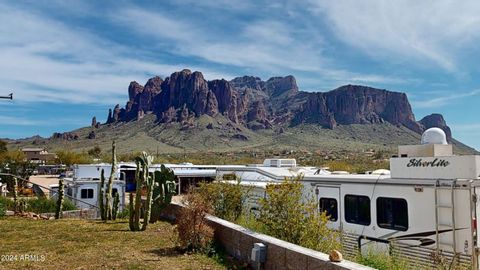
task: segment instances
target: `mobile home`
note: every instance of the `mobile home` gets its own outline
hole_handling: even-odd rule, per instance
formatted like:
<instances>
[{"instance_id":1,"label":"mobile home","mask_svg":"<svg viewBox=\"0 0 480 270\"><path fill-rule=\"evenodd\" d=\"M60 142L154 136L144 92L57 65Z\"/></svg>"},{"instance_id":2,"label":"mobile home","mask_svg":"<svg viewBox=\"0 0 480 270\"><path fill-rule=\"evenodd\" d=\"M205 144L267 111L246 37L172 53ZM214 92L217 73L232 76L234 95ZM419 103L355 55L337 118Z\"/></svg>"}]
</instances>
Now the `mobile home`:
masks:
<instances>
[{"instance_id":1,"label":"mobile home","mask_svg":"<svg viewBox=\"0 0 480 270\"><path fill-rule=\"evenodd\" d=\"M438 254L458 264L478 269L478 251L477 216L480 212L480 204L477 199L480 192L480 155L454 156L451 145L446 144L445 134L440 129L430 129L425 132L420 145L399 146L398 155L390 159L390 175L387 170L376 174L335 174L309 167L285 166L286 167L272 166L270 161L258 166L249 166L242 168L218 168L217 172L220 178L233 174L241 180L277 183L285 178L303 174L304 196L312 196L318 203L320 211L326 211L330 219L329 226L343 232L343 241L346 252L353 254L358 251L362 252L372 247L387 249L419 265L432 266L434 262L432 258Z\"/></svg>"}]
</instances>

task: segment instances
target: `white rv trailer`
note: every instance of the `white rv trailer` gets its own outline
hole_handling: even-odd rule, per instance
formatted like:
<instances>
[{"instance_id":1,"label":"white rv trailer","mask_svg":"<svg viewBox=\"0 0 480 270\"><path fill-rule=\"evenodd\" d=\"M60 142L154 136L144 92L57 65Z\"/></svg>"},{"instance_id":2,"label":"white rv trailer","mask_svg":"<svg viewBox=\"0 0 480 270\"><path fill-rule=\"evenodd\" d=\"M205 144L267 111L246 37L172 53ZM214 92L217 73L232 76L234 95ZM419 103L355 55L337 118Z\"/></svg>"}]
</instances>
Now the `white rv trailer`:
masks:
<instances>
[{"instance_id":1,"label":"white rv trailer","mask_svg":"<svg viewBox=\"0 0 480 270\"><path fill-rule=\"evenodd\" d=\"M225 165L195 165L191 163L183 163L179 164L164 164L167 168L172 169L176 177L178 192L180 194L186 192L186 191L190 185L194 185L202 181L213 181L216 176L216 169ZM73 177L75 179L88 179L99 180L102 168L104 171L105 177L108 178L111 170L111 165L106 163L102 163L98 164L87 164L75 165ZM135 191L136 187L135 180L135 176L136 164L131 162L122 162L118 164L115 174L115 178L124 181L126 185L125 190L127 192ZM152 172L156 171L161 169L162 164L156 164L152 164L149 169ZM242 166L234 166L237 167L244 167Z\"/></svg>"},{"instance_id":2,"label":"white rv trailer","mask_svg":"<svg viewBox=\"0 0 480 270\"><path fill-rule=\"evenodd\" d=\"M98 207L98 197L100 185L100 181L98 179L86 178L77 179L75 178L64 178L64 184L65 194L73 198L73 201L76 206L81 209L89 208ZM114 180L112 187L112 195L114 196L118 192L120 201L119 206L119 210L123 210L125 207L125 182L120 180ZM53 184L55 185L50 185L51 189L58 190L58 184ZM56 197L56 193L52 195ZM106 189L106 182L105 187Z\"/></svg>"},{"instance_id":3,"label":"white rv trailer","mask_svg":"<svg viewBox=\"0 0 480 270\"><path fill-rule=\"evenodd\" d=\"M242 181L280 182L286 177L291 177L303 173L304 196L314 196L318 202L320 211L326 211L330 218L329 227L343 231L343 241L346 252L352 254L373 246L388 249L419 265L433 266L432 254L439 254L465 266L479 269L478 258L478 250L477 217L480 213L480 204L477 199L480 189L480 156L471 155L465 156L453 156L452 145L447 145L443 131L435 130L426 130L423 136L421 145L409 146L399 146L399 155L390 159L391 174L368 174L364 175L344 174L330 174L324 171L311 168L293 167L249 166L242 168L220 168L216 170L220 178L230 178L233 173ZM435 139L440 134L440 139Z\"/></svg>"}]
</instances>

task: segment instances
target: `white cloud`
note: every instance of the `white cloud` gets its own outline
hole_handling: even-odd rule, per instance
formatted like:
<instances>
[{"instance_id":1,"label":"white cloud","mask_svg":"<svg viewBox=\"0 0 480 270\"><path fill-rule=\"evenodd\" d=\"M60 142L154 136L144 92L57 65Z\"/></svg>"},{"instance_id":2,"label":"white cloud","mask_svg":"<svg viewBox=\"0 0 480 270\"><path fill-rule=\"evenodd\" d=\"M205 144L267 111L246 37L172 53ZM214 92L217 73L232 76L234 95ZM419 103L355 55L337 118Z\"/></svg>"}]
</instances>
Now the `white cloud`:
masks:
<instances>
[{"instance_id":1,"label":"white cloud","mask_svg":"<svg viewBox=\"0 0 480 270\"><path fill-rule=\"evenodd\" d=\"M480 2L475 0L463 1L459 2L446 0L426 1L405 0L395 1L372 0L368 1L342 0L331 1L309 0L312 13L327 19L328 24L339 39L374 56L380 56L390 59L396 56L396 62L409 62L413 60L427 60L439 66L448 71L454 72L458 71L457 54L461 53L461 49L473 45L480 36Z\"/></svg>"},{"instance_id":2,"label":"white cloud","mask_svg":"<svg viewBox=\"0 0 480 270\"><path fill-rule=\"evenodd\" d=\"M181 65L158 64L154 61L142 61L140 57L128 56L129 50L121 45L110 42L92 34L84 29L71 27L40 15L31 13L5 5L0 4L0 12L4 15L0 16L0 36L9 38L0 40L0 79L2 83L2 88L14 91L16 100L35 102L46 101L76 103L93 103L108 104L125 102L126 90L130 81L136 80L143 84L151 74L159 74L166 75L189 66ZM222 77L226 75L209 69L204 69L208 75L213 75Z\"/></svg>"},{"instance_id":3,"label":"white cloud","mask_svg":"<svg viewBox=\"0 0 480 270\"><path fill-rule=\"evenodd\" d=\"M453 94L451 93L447 93L446 95L433 98L429 98L424 100L416 100L412 101L412 105L413 104L415 108L436 108L444 106L452 103L458 100L479 95L480 95L480 89L479 89L471 91L460 93Z\"/></svg>"}]
</instances>

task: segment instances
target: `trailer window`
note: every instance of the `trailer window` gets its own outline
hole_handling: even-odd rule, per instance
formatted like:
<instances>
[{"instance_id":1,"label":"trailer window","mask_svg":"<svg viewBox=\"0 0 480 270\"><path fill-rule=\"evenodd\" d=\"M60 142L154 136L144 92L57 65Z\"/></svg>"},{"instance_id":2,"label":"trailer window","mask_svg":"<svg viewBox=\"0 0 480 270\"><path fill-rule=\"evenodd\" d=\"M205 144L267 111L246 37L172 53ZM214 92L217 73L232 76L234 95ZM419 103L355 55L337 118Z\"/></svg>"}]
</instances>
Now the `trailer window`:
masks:
<instances>
[{"instance_id":1,"label":"trailer window","mask_svg":"<svg viewBox=\"0 0 480 270\"><path fill-rule=\"evenodd\" d=\"M345 195L345 218L346 222L356 224L365 225L369 226L371 222L370 205L370 201L369 197L365 196L353 195Z\"/></svg>"},{"instance_id":2,"label":"trailer window","mask_svg":"<svg viewBox=\"0 0 480 270\"><path fill-rule=\"evenodd\" d=\"M393 198L379 197L376 202L377 212L377 223L379 227L387 229L403 231L407 231L408 227L408 213L407 200L398 198Z\"/></svg>"},{"instance_id":3,"label":"trailer window","mask_svg":"<svg viewBox=\"0 0 480 270\"><path fill-rule=\"evenodd\" d=\"M94 197L93 194L94 194L94 190L92 189L81 189L81 198L84 199L90 199Z\"/></svg>"},{"instance_id":4,"label":"trailer window","mask_svg":"<svg viewBox=\"0 0 480 270\"><path fill-rule=\"evenodd\" d=\"M337 204L337 200L333 198L320 198L319 203L319 208L320 212L321 212L325 211L330 221L337 221L338 219L338 213Z\"/></svg>"}]
</instances>

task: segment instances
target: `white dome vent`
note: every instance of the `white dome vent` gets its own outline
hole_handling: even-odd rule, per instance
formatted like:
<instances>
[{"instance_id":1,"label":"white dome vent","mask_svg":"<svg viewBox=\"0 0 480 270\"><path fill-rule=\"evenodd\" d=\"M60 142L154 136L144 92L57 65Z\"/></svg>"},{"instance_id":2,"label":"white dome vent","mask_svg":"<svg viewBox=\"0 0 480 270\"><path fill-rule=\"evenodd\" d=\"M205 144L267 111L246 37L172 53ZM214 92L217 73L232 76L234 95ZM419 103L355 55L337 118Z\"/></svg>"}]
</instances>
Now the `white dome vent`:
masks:
<instances>
[{"instance_id":1,"label":"white dome vent","mask_svg":"<svg viewBox=\"0 0 480 270\"><path fill-rule=\"evenodd\" d=\"M435 127L434 128L430 128L425 131L422 135L421 142L422 145L429 144L435 144L448 145L445 132L442 129Z\"/></svg>"}]
</instances>

